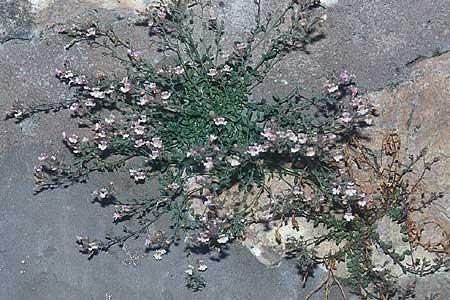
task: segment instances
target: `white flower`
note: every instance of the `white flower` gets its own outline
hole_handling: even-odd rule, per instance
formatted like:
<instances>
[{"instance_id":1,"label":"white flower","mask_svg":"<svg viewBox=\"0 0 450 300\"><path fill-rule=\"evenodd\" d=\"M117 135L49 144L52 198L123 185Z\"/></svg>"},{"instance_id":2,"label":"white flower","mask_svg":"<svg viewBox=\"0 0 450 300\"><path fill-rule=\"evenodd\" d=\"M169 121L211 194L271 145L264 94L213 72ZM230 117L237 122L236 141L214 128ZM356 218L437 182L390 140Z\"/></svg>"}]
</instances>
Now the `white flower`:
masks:
<instances>
[{"instance_id":1,"label":"white flower","mask_svg":"<svg viewBox=\"0 0 450 300\"><path fill-rule=\"evenodd\" d=\"M210 68L208 71L207 75L211 77L213 77L217 75L217 70L214 68Z\"/></svg>"},{"instance_id":2,"label":"white flower","mask_svg":"<svg viewBox=\"0 0 450 300\"><path fill-rule=\"evenodd\" d=\"M241 164L239 160L240 160L239 156L233 155L229 157L227 158L228 164L229 162L232 167L240 166L239 165Z\"/></svg>"},{"instance_id":3,"label":"white flower","mask_svg":"<svg viewBox=\"0 0 450 300\"><path fill-rule=\"evenodd\" d=\"M190 276L194 275L193 274L193 270L195 268L191 265L189 265L187 270L185 270L185 273Z\"/></svg>"},{"instance_id":4,"label":"white flower","mask_svg":"<svg viewBox=\"0 0 450 300\"><path fill-rule=\"evenodd\" d=\"M223 68L223 71L226 72L230 72L232 69L229 65L225 65Z\"/></svg>"},{"instance_id":5,"label":"white flower","mask_svg":"<svg viewBox=\"0 0 450 300\"><path fill-rule=\"evenodd\" d=\"M160 154L158 150L153 150L151 154L149 155L149 159L152 160L153 160L159 157Z\"/></svg>"},{"instance_id":6,"label":"white flower","mask_svg":"<svg viewBox=\"0 0 450 300\"><path fill-rule=\"evenodd\" d=\"M122 81L123 87L120 88L120 91L123 93L128 93L130 91L131 85L128 80L128 77L124 77Z\"/></svg>"},{"instance_id":7,"label":"white flower","mask_svg":"<svg viewBox=\"0 0 450 300\"><path fill-rule=\"evenodd\" d=\"M147 121L147 116L145 115L140 115L139 119L136 121L139 123L146 123Z\"/></svg>"},{"instance_id":8,"label":"white flower","mask_svg":"<svg viewBox=\"0 0 450 300\"><path fill-rule=\"evenodd\" d=\"M301 150L301 146L299 144L295 144L294 147L291 148L291 153L296 153Z\"/></svg>"},{"instance_id":9,"label":"white flower","mask_svg":"<svg viewBox=\"0 0 450 300\"><path fill-rule=\"evenodd\" d=\"M298 137L298 142L301 144L305 144L307 142L308 138L307 134L303 133L299 133L297 137Z\"/></svg>"},{"instance_id":10,"label":"white flower","mask_svg":"<svg viewBox=\"0 0 450 300\"><path fill-rule=\"evenodd\" d=\"M106 150L108 146L108 142L107 141L103 141L103 140L98 143L98 148L102 151Z\"/></svg>"},{"instance_id":11,"label":"white flower","mask_svg":"<svg viewBox=\"0 0 450 300\"><path fill-rule=\"evenodd\" d=\"M102 189L99 190L101 191L95 190L93 193L93 194L98 196L99 198L103 199L107 198L110 194L108 190L106 188L102 188Z\"/></svg>"},{"instance_id":12,"label":"white flower","mask_svg":"<svg viewBox=\"0 0 450 300\"><path fill-rule=\"evenodd\" d=\"M305 155L308 157L313 157L315 154L314 148L312 147L308 147Z\"/></svg>"},{"instance_id":13,"label":"white flower","mask_svg":"<svg viewBox=\"0 0 450 300\"><path fill-rule=\"evenodd\" d=\"M166 91L162 91L161 94L161 99L163 100L167 100L169 99L171 95L170 92Z\"/></svg>"},{"instance_id":14,"label":"white flower","mask_svg":"<svg viewBox=\"0 0 450 300\"><path fill-rule=\"evenodd\" d=\"M244 43L236 43L238 44L234 44L236 45L234 46L237 51L241 53L247 48L247 45Z\"/></svg>"},{"instance_id":15,"label":"white flower","mask_svg":"<svg viewBox=\"0 0 450 300\"><path fill-rule=\"evenodd\" d=\"M67 137L68 142L72 143L70 144L74 144L78 143L78 141L79 137L77 135L73 134L71 136Z\"/></svg>"},{"instance_id":16,"label":"white flower","mask_svg":"<svg viewBox=\"0 0 450 300\"><path fill-rule=\"evenodd\" d=\"M291 148L291 153L296 153L300 151L301 150L301 146L299 144L295 144L294 147Z\"/></svg>"},{"instance_id":17,"label":"white flower","mask_svg":"<svg viewBox=\"0 0 450 300\"><path fill-rule=\"evenodd\" d=\"M229 240L228 236L224 234L220 234L217 240L218 243L221 244L226 244Z\"/></svg>"},{"instance_id":18,"label":"white flower","mask_svg":"<svg viewBox=\"0 0 450 300\"><path fill-rule=\"evenodd\" d=\"M333 156L333 159L337 162L342 161L340 160L344 159L344 156L341 154L335 154L337 155Z\"/></svg>"},{"instance_id":19,"label":"white flower","mask_svg":"<svg viewBox=\"0 0 450 300\"><path fill-rule=\"evenodd\" d=\"M159 249L157 250L156 250L154 255L152 256L156 259L154 260L158 260L158 261L162 259L162 255L166 254L168 252L164 249Z\"/></svg>"},{"instance_id":20,"label":"white flower","mask_svg":"<svg viewBox=\"0 0 450 300\"><path fill-rule=\"evenodd\" d=\"M227 122L224 117L217 117L219 118L215 118L214 121L215 125L219 126L223 125L223 126L227 125Z\"/></svg>"},{"instance_id":21,"label":"white flower","mask_svg":"<svg viewBox=\"0 0 450 300\"><path fill-rule=\"evenodd\" d=\"M333 195L339 195L341 193L341 189L338 185L338 187L333 187L332 192Z\"/></svg>"},{"instance_id":22,"label":"white flower","mask_svg":"<svg viewBox=\"0 0 450 300\"><path fill-rule=\"evenodd\" d=\"M145 176L144 171L143 173L141 169L137 170L131 169L129 170L130 176L131 177L133 177L135 181L138 181L146 179L145 178Z\"/></svg>"},{"instance_id":23,"label":"white flower","mask_svg":"<svg viewBox=\"0 0 450 300\"><path fill-rule=\"evenodd\" d=\"M292 193L294 194L292 195L298 196L303 194L303 192L301 191L299 186L294 186L293 189Z\"/></svg>"},{"instance_id":24,"label":"white flower","mask_svg":"<svg viewBox=\"0 0 450 300\"><path fill-rule=\"evenodd\" d=\"M208 140L211 144L212 143L217 140L218 137L214 135L210 134L212 135L209 135Z\"/></svg>"},{"instance_id":25,"label":"white flower","mask_svg":"<svg viewBox=\"0 0 450 300\"><path fill-rule=\"evenodd\" d=\"M361 207L365 207L367 205L367 201L364 197L363 199L361 199L356 203Z\"/></svg>"},{"instance_id":26,"label":"white flower","mask_svg":"<svg viewBox=\"0 0 450 300\"><path fill-rule=\"evenodd\" d=\"M78 109L80 105L78 102L76 102L72 104L71 105L69 108L71 111L74 111Z\"/></svg>"},{"instance_id":27,"label":"white flower","mask_svg":"<svg viewBox=\"0 0 450 300\"><path fill-rule=\"evenodd\" d=\"M337 91L338 89L338 85L332 85L332 86L328 88L328 92L330 93L333 93Z\"/></svg>"},{"instance_id":28,"label":"white flower","mask_svg":"<svg viewBox=\"0 0 450 300\"><path fill-rule=\"evenodd\" d=\"M201 261L200 259L198 266L198 271L202 272L206 271L208 267L207 266L202 259Z\"/></svg>"},{"instance_id":29,"label":"white flower","mask_svg":"<svg viewBox=\"0 0 450 300\"><path fill-rule=\"evenodd\" d=\"M345 193L346 196L352 197L356 195L357 194L357 190L354 187L354 183L350 182L348 184L347 182L347 187L344 193Z\"/></svg>"},{"instance_id":30,"label":"white flower","mask_svg":"<svg viewBox=\"0 0 450 300\"><path fill-rule=\"evenodd\" d=\"M88 29L87 28L87 32L86 36L95 36L96 34L96 29L92 27Z\"/></svg>"},{"instance_id":31,"label":"white flower","mask_svg":"<svg viewBox=\"0 0 450 300\"><path fill-rule=\"evenodd\" d=\"M90 95L94 97L95 98L99 99L103 99L105 97L105 93L104 91L100 91L100 89L98 88L93 88L91 93L90 91Z\"/></svg>"},{"instance_id":32,"label":"white flower","mask_svg":"<svg viewBox=\"0 0 450 300\"><path fill-rule=\"evenodd\" d=\"M41 153L38 157L38 158L39 161L43 161L47 159L48 157L49 156L45 153Z\"/></svg>"},{"instance_id":33,"label":"white flower","mask_svg":"<svg viewBox=\"0 0 450 300\"><path fill-rule=\"evenodd\" d=\"M150 104L150 100L147 98L146 97L142 97L137 103L138 105L143 106L148 104L149 102Z\"/></svg>"},{"instance_id":34,"label":"white flower","mask_svg":"<svg viewBox=\"0 0 450 300\"><path fill-rule=\"evenodd\" d=\"M109 124L113 124L115 121L115 116L111 114L110 116L105 118L105 123Z\"/></svg>"},{"instance_id":35,"label":"white flower","mask_svg":"<svg viewBox=\"0 0 450 300\"><path fill-rule=\"evenodd\" d=\"M96 106L96 101L95 103L94 99L88 99L83 103L88 107L92 107Z\"/></svg>"},{"instance_id":36,"label":"white flower","mask_svg":"<svg viewBox=\"0 0 450 300\"><path fill-rule=\"evenodd\" d=\"M344 215L344 219L348 222L352 221L355 217L356 216L354 216L350 213L345 213Z\"/></svg>"},{"instance_id":37,"label":"white flower","mask_svg":"<svg viewBox=\"0 0 450 300\"><path fill-rule=\"evenodd\" d=\"M298 140L298 138L295 133L291 130L287 130L287 133L286 131L285 137L287 137L291 142L296 143Z\"/></svg>"}]
</instances>

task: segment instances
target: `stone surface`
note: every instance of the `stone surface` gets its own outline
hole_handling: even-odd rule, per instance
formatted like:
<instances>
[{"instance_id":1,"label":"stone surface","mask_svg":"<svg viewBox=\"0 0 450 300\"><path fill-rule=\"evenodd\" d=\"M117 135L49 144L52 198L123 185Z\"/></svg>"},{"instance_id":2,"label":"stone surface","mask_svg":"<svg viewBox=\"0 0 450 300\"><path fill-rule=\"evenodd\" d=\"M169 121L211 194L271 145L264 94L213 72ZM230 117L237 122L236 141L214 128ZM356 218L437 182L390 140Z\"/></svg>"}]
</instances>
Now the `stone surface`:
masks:
<instances>
[{"instance_id":1,"label":"stone surface","mask_svg":"<svg viewBox=\"0 0 450 300\"><path fill-rule=\"evenodd\" d=\"M96 178L89 184L32 196L32 174L37 155L49 149L58 149L62 130L70 131L73 127L64 113L34 116L19 126L11 122L0 122L0 204L0 234L3 240L0 250L0 299L165 299L303 299L323 279L324 273L320 269L303 290L295 267L292 263L282 262L279 268L268 269L262 265L245 249L237 245L232 247L227 258L219 263L207 259L209 268L206 273L208 289L194 295L185 289L184 270L187 263L181 247L175 248L160 262L132 247L128 250L100 256L89 262L77 252L74 237L81 233L100 237L112 227L110 208L102 208L90 203L90 195L101 180ZM328 16L326 37L308 48L311 54L293 53L286 63L275 68L268 79L268 83L259 94L268 95L273 91L283 92L298 84L323 85L323 76L331 72L346 69L355 74L362 88L373 90L399 80L409 73L409 62L421 55L430 56L435 49L446 50L450 48L450 0L423 1L419 0L375 1L340 0L326 12ZM147 36L145 28L136 29L127 26L127 18L146 1L130 1L120 0L94 1L0 0L0 109L5 110L16 101L30 103L56 101L69 97L71 93L54 78L53 73L66 57L70 58L74 66L86 72L111 71L112 65L99 51L92 51L83 46L74 46L69 53L62 49L68 41L56 34L59 24L70 24L88 17L95 17L105 24L113 24L121 34L127 35L144 49ZM244 28L252 22L253 1L233 0L224 2L219 12L229 26L227 37L240 37L246 32ZM280 1L263 1L265 11L280 9ZM340 299L334 289L330 299ZM440 103L444 108L440 112L446 111L445 101ZM322 294L310 299L323 299ZM436 121L437 130L443 127ZM444 62L440 70L445 73Z\"/></svg>"}]
</instances>

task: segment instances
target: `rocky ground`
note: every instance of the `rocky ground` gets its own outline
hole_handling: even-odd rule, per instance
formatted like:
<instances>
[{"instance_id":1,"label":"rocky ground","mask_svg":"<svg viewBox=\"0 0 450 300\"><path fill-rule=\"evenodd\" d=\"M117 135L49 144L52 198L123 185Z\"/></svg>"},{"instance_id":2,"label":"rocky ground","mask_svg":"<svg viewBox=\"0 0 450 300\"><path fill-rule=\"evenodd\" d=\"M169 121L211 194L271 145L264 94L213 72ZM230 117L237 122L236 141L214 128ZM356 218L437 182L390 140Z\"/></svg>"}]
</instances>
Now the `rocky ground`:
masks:
<instances>
[{"instance_id":1,"label":"rocky ground","mask_svg":"<svg viewBox=\"0 0 450 300\"><path fill-rule=\"evenodd\" d=\"M219 262L206 258L209 268L205 275L208 283L207 289L194 294L184 288L184 273L187 263L181 247L175 248L159 262L136 245L88 260L77 252L74 237L81 233L100 237L112 227L111 210L91 203L91 192L99 186L96 177L89 183L33 196L33 168L39 153L58 148L62 131L72 128L64 113L34 116L19 125L9 122L0 122L0 202L2 206L0 213L0 299L65 299L287 299L303 299L319 284L324 275L319 269L302 289L294 263L284 261L278 268L266 268L246 248L236 245L230 248L227 256ZM426 58L450 50L450 0L409 0L387 1L334 0L326 2L328 20L324 38L308 48L310 54L296 53L289 57L289 61L273 71L266 86L260 93L285 90L297 84L321 85L326 73L347 69L356 76L359 86L370 92L382 90L372 95L384 112L376 128L399 127L410 151L419 151L422 146L429 146L431 153L442 156L442 162L425 187L449 192L448 161L450 154L446 137L450 134L450 55L443 55L431 60ZM98 19L104 24L113 24L121 34L127 35L139 45L145 48L146 30L131 28L126 19L134 14L133 9L142 7L145 1L132 0L83 1L1 0L0 8L0 111L6 110L16 101L35 103L61 100L71 95L54 77L54 70L68 57L73 65L87 72L97 70L111 72L115 67L98 51L87 51L85 46L75 46L67 53L63 48L67 41L56 33L58 26L90 18ZM253 1L225 0L218 13L229 26L228 37L239 36L252 21ZM447 299L449 293L442 289L450 285L447 277L443 276L429 282L422 289L422 296L435 290L445 291L440 299ZM448 222L449 197L442 200L431 214ZM263 1L265 11L276 9L281 1ZM330 299L341 299L336 289ZM310 299L322 299L320 293Z\"/></svg>"}]
</instances>

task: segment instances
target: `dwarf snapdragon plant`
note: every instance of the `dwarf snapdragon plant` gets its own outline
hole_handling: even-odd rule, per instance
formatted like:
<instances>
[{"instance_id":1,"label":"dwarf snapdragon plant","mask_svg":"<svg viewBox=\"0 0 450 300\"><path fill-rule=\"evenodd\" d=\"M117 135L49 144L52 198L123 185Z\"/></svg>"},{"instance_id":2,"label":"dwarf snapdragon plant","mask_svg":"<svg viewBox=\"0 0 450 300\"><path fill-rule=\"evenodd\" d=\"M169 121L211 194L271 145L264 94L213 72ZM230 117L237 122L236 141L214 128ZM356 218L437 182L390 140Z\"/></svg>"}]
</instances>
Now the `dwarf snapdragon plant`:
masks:
<instances>
[{"instance_id":1,"label":"dwarf snapdragon plant","mask_svg":"<svg viewBox=\"0 0 450 300\"><path fill-rule=\"evenodd\" d=\"M382 203L361 190L349 171L350 159L349 152L355 150L355 134L359 128L370 125L374 106L365 98L360 96L351 76L345 71L325 82L323 90L316 92L296 86L288 94L256 97L254 91L265 84L266 75L292 52L305 50L308 44L320 38L324 16L320 14L319 1L293 0L278 15L262 16L260 1L254 1L257 9L255 25L245 37L227 44L222 42L226 32L224 24L213 9L210 2L198 2L188 5L166 1L156 1L141 13L135 24L148 26L150 38L158 44L157 51L171 58L157 65L152 64L144 51L135 49L130 41L121 39L112 28L102 28L93 22L83 26L64 27L59 31L70 38L66 50L83 41L100 49L123 64L126 74L118 78L101 74L89 77L78 72L66 61L55 75L74 91L74 97L66 101L29 107L18 105L7 113L7 117L21 120L37 112L64 109L69 109L81 126L90 129L88 134L63 133L63 141L74 157L68 163L56 154L42 154L35 175L38 192L87 180L92 172L119 172L127 174L136 184L159 184L158 196L121 199L113 184L99 188L93 193L99 201L107 200L117 206L112 221L124 224L132 220L137 221L139 228L124 226L122 232L108 235L105 240L97 240L81 235L77 241L82 251L90 257L115 245L122 246L131 238L142 236L144 246L153 251L155 259L160 260L174 242L183 238L188 252L200 248L218 251L234 240L244 238L247 226L257 222L278 221L285 224L290 219L294 228L299 226L296 217L302 216L315 223L325 225L329 232L313 241L293 240L287 244L287 254L297 257L303 274L306 279L317 264L322 263L330 267L335 261L347 260L353 289L358 293L367 288L369 279L377 276L367 255L368 242L377 243L392 257L401 259L380 241L374 230L376 220L401 209L404 214L407 193L400 181L385 187L380 196ZM278 195L269 203L260 204L261 193L271 193L266 181L273 176L279 177L290 188L282 195ZM208 269L204 263L198 261L186 271L189 287L198 290L205 286L201 273ZM345 241L341 251L320 258L310 247L330 239L338 245ZM173 223L170 230L153 232L150 226L163 215L170 215ZM228 201L225 194L233 190L239 201Z\"/></svg>"}]
</instances>

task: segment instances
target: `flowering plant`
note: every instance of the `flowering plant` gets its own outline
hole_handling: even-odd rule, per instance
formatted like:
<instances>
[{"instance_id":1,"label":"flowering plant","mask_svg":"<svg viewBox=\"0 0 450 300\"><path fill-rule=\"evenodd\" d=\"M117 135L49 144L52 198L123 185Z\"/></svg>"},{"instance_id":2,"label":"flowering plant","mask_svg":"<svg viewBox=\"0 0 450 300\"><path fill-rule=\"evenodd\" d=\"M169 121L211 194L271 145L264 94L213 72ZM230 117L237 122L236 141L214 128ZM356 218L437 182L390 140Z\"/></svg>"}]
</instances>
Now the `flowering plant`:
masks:
<instances>
[{"instance_id":1,"label":"flowering plant","mask_svg":"<svg viewBox=\"0 0 450 300\"><path fill-rule=\"evenodd\" d=\"M31 107L17 106L7 113L7 117L20 120L37 112L68 108L81 125L91 130L85 136L63 133L63 141L75 158L71 163L65 162L54 154L42 154L38 159L43 162L36 169L37 192L83 181L93 172L126 172L137 185L159 181L159 196L128 199L119 199L113 185L100 188L93 193L99 201L108 200L117 207L112 217L115 223L137 220L140 228L123 227L123 233L108 235L104 241L93 240L86 236L79 236L77 240L82 252L92 256L115 245L123 246L130 238L144 236L145 247L155 251L154 258L160 260L174 242L183 236L187 250L203 247L217 252L234 240L245 237L246 228L251 224L270 221L285 223L291 218L293 227L299 226L295 218L301 216L330 229L327 234L312 241L292 240L287 244L288 254L297 256L306 279L316 264L349 259L355 292L359 293L368 286L366 279L374 274L365 269L371 264L360 252L369 237L376 240L373 230L374 221L395 208L406 195L405 189L400 191L397 198L380 206L371 196L362 191L349 172L349 149L353 149L357 129L371 124L372 104L358 93L353 77L346 70L336 78L330 78L322 91L316 93L297 87L284 96L273 95L272 99L255 99L252 94L272 68L292 51L303 50L307 44L320 37L320 27L325 19L316 9L320 1L294 0L279 15L262 20L259 1L254 1L258 9L254 27L247 37L224 48L221 43L225 27L208 2L184 8L172 2L156 1L141 13L138 24L148 26L151 36L159 42L159 50L173 55L173 60L158 67L150 63L145 52L134 49L130 43L120 39L113 30L103 29L93 23L83 27L62 28L60 32L72 38L66 49L80 42L85 42L102 48L125 67L128 75L115 79L99 73L91 78L75 71L67 61L56 72L56 76L75 91L75 98L62 102ZM338 244L356 238L354 243L347 242L338 252L320 258L305 249L330 239ZM201 273L208 269L204 263L198 261L186 271L189 287L200 289L205 285ZM262 193L271 193L267 180L274 175L287 184L288 189L268 202L262 201ZM150 226L164 214L171 215L173 222L172 232L151 232ZM200 28L193 26L191 18L200 14L203 18ZM202 38L200 42L195 39L201 29ZM236 197L229 197L230 190Z\"/></svg>"}]
</instances>

